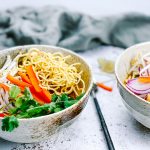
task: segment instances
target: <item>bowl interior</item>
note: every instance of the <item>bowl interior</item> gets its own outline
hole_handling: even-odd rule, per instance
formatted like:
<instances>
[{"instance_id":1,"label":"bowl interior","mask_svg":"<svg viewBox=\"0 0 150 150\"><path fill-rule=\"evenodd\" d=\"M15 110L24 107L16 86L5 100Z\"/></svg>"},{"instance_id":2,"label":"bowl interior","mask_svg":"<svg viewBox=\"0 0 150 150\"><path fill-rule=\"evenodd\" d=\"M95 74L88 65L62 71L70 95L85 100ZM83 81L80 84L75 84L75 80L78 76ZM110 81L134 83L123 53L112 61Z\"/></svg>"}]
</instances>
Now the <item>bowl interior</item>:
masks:
<instances>
[{"instance_id":1,"label":"bowl interior","mask_svg":"<svg viewBox=\"0 0 150 150\"><path fill-rule=\"evenodd\" d=\"M130 68L130 63L131 59L135 57L138 53L142 52L142 54L146 54L146 53L150 52L150 42L145 42L147 43L138 44L127 49L121 54L117 61L115 66L115 70L116 76L119 82L123 85L123 81L126 79L128 72Z\"/></svg>"}]
</instances>

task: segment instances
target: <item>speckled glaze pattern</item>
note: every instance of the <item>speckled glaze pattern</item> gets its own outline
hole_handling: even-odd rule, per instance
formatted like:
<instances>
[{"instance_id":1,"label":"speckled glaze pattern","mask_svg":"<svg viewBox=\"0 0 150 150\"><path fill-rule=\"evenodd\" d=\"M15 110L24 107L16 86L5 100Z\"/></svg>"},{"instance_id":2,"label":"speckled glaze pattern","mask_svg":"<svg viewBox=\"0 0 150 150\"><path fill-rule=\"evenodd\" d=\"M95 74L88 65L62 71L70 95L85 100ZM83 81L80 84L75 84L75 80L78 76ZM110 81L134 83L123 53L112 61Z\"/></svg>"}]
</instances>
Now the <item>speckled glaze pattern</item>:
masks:
<instances>
[{"instance_id":1,"label":"speckled glaze pattern","mask_svg":"<svg viewBox=\"0 0 150 150\"><path fill-rule=\"evenodd\" d=\"M19 122L19 127L17 128L12 132L5 132L0 129L0 137L7 140L20 143L30 143L39 142L47 139L53 134L73 123L78 117L84 108L88 100L89 95L92 88L92 77L91 70L89 66L85 61L85 60L75 53L66 49L52 46L42 45L29 45L27 46L21 46L8 49L6 49L0 52L0 66L2 66L5 61L7 54L11 55L11 57L15 57L20 51L24 52L33 47L33 48L37 48L43 51L50 52L54 52L59 51L65 55L70 55L74 57L67 62L69 63L80 62L81 64L80 68L78 68L83 70L83 80L85 81L86 87L86 92L79 102L68 108L60 112L41 117L26 119L20 119ZM2 119L0 119L0 127L2 124Z\"/></svg>"},{"instance_id":2,"label":"speckled glaze pattern","mask_svg":"<svg viewBox=\"0 0 150 150\"><path fill-rule=\"evenodd\" d=\"M115 71L118 84L119 91L121 96L122 96L124 105L125 105L128 110L133 117L142 124L147 127L150 128L150 102L148 102L137 96L128 89L127 89L123 83L123 82L127 76L127 73L130 67L130 63L131 59L135 56L140 52L142 52L142 54L146 54L146 53L150 52L150 42L148 42L144 43L138 44L129 48L121 54L116 63L115 67Z\"/></svg>"}]
</instances>

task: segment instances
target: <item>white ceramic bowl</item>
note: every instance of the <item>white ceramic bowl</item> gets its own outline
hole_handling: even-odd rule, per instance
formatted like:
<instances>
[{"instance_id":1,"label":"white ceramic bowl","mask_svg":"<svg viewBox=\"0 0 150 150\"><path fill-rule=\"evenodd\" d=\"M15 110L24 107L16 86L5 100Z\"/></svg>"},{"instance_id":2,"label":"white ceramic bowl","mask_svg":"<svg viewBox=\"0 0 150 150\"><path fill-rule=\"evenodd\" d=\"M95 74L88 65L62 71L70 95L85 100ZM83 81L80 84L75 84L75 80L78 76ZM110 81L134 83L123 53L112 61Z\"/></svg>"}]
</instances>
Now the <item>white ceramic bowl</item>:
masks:
<instances>
[{"instance_id":1,"label":"white ceramic bowl","mask_svg":"<svg viewBox=\"0 0 150 150\"><path fill-rule=\"evenodd\" d=\"M19 119L19 127L14 130L15 131L9 132L5 132L1 130L2 123L2 119L0 117L0 137L7 140L15 142L24 143L29 143L38 142L47 139L53 134L57 132L61 129L71 124L79 115L84 108L88 100L89 95L92 88L92 83L93 85L92 79L92 75L91 70L89 66L86 62L85 60L75 53L66 49L52 46L40 45L30 45L28 46L21 46L3 50L4 51L0 51L0 67L3 64L8 54L14 57L18 54L19 51L25 51L33 47L33 48L37 48L43 51L52 52L60 51L61 52L65 55L71 55L72 57L73 58L69 60L69 63L79 62L81 63L81 67L80 67L83 71L83 79L85 82L86 88L86 92L79 102L68 108L64 110L57 113L52 114L45 116L35 118L25 119Z\"/></svg>"},{"instance_id":2,"label":"white ceramic bowl","mask_svg":"<svg viewBox=\"0 0 150 150\"><path fill-rule=\"evenodd\" d=\"M118 59L115 66L115 72L118 83L118 85L119 91L123 99L123 102L126 107L132 116L138 121L145 126L149 128L150 128L150 102L144 100L133 93L127 88L126 87L123 83L123 82L127 76L127 71L129 70L130 66L130 62L133 57L136 56L137 53L141 52L144 54L150 52L150 42L145 42L147 43L143 43L135 45L131 47L130 47L123 52Z\"/></svg>"}]
</instances>

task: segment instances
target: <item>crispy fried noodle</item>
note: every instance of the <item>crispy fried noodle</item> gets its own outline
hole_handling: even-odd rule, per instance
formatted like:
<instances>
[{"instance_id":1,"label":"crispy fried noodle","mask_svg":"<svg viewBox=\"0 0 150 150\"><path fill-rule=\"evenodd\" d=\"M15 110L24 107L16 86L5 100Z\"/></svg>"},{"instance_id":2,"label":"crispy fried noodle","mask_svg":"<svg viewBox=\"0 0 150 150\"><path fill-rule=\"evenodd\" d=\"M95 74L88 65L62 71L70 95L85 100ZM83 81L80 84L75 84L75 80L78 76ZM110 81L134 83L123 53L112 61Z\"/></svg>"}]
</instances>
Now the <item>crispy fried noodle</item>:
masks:
<instances>
[{"instance_id":1,"label":"crispy fried noodle","mask_svg":"<svg viewBox=\"0 0 150 150\"><path fill-rule=\"evenodd\" d=\"M78 65L82 65L79 63L69 64L68 65L67 60L71 58L73 56L67 55L69 56L63 56L63 54L59 52L52 53L48 52L41 51L35 48L31 48L27 53L23 54L19 54L18 63L18 71L26 72L26 66L32 65L35 73L40 82L40 87L44 88L50 91L59 95L63 93L70 94L77 96L84 92L85 92L85 84L82 78L82 71L79 71L77 68Z\"/></svg>"}]
</instances>

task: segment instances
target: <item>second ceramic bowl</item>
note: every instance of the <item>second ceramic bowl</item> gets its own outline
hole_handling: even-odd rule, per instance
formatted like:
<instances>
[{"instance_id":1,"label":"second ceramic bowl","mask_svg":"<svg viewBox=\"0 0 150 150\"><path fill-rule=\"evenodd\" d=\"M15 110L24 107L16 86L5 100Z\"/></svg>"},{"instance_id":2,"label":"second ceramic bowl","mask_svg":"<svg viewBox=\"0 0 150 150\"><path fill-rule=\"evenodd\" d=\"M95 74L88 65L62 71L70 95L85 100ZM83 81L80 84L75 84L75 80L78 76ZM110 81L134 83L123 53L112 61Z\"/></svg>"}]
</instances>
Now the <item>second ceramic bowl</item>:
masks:
<instances>
[{"instance_id":1,"label":"second ceramic bowl","mask_svg":"<svg viewBox=\"0 0 150 150\"><path fill-rule=\"evenodd\" d=\"M136 56L139 52L143 52L141 53L145 54L149 52L150 52L150 42L148 42L144 43L138 44L127 49L121 54L116 63L115 68L115 72L118 84L119 91L123 99L123 102L126 107L132 116L138 121L145 126L149 128L150 128L150 102L144 100L133 93L123 84L123 82L127 76L127 73L130 67L130 62L132 58Z\"/></svg>"}]
</instances>

